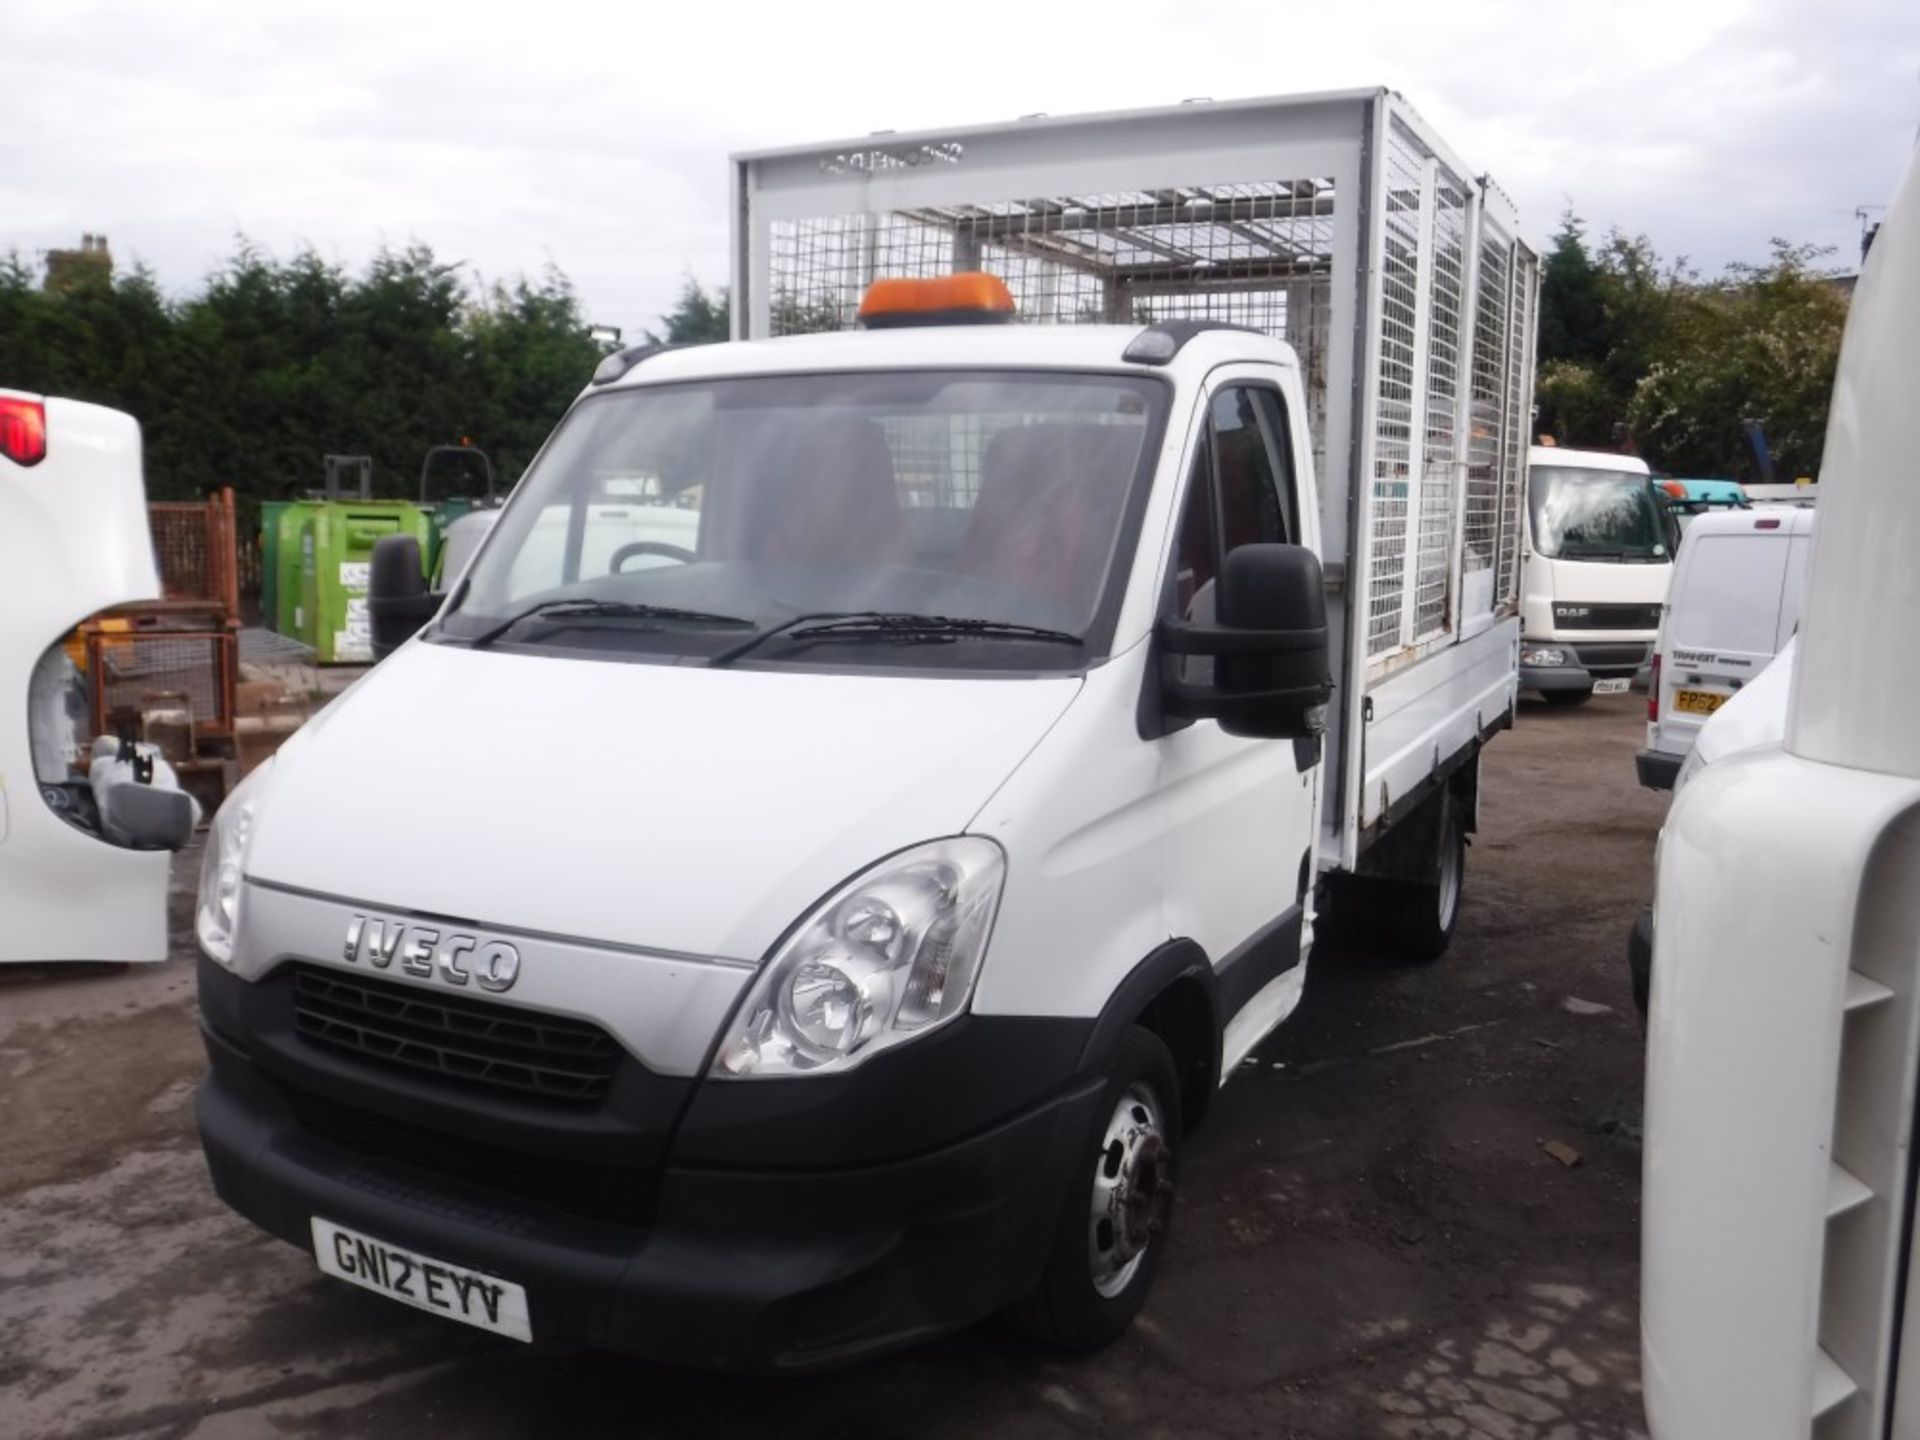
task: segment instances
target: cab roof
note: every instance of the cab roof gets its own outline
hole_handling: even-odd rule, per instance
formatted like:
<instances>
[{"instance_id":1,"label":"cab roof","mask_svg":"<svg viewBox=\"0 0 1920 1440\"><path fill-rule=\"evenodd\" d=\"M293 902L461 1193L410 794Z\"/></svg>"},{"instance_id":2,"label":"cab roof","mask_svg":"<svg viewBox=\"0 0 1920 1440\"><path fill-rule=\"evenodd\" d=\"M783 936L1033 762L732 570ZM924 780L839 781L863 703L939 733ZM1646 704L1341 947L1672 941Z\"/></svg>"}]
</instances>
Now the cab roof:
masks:
<instances>
[{"instance_id":1,"label":"cab roof","mask_svg":"<svg viewBox=\"0 0 1920 1440\"><path fill-rule=\"evenodd\" d=\"M635 363L625 375L598 388L606 390L677 381L751 375L906 368L1045 369L1166 374L1181 378L1202 374L1222 363L1251 360L1292 368L1297 364L1292 347L1267 335L1243 329L1207 329L1193 335L1166 364L1135 364L1122 359L1127 347L1152 326L1014 324L932 325L792 336L768 340L737 341L662 351Z\"/></svg>"},{"instance_id":2,"label":"cab roof","mask_svg":"<svg viewBox=\"0 0 1920 1440\"><path fill-rule=\"evenodd\" d=\"M1537 445L1529 447L1528 466L1554 466L1566 468L1584 468L1650 475L1650 469L1644 460L1638 457L1621 453Z\"/></svg>"}]
</instances>

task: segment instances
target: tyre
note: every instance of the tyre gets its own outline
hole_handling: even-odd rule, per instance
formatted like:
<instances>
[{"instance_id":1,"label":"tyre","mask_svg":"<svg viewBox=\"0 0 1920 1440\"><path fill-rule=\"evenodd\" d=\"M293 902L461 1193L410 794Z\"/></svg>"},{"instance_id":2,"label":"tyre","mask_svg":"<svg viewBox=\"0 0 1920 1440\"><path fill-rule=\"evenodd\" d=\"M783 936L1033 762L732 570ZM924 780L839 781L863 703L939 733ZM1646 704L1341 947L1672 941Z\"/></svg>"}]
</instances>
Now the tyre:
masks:
<instances>
[{"instance_id":1,"label":"tyre","mask_svg":"<svg viewBox=\"0 0 1920 1440\"><path fill-rule=\"evenodd\" d=\"M1585 704L1592 698L1592 691L1588 690L1562 690L1541 692L1543 699L1553 708L1570 708Z\"/></svg>"},{"instance_id":2,"label":"tyre","mask_svg":"<svg viewBox=\"0 0 1920 1440\"><path fill-rule=\"evenodd\" d=\"M1107 1346L1124 1332L1147 1299L1164 1249L1172 1213L1180 1138L1180 1096L1175 1063L1165 1044L1153 1033L1135 1025L1124 1032L1104 1069L1106 1083L1056 1224L1052 1249L1038 1287L1009 1311L1009 1320L1025 1334L1053 1349L1086 1355Z\"/></svg>"},{"instance_id":3,"label":"tyre","mask_svg":"<svg viewBox=\"0 0 1920 1440\"><path fill-rule=\"evenodd\" d=\"M1463 890L1466 836L1450 804L1442 818L1435 877L1431 882L1387 881L1378 882L1376 919L1381 946L1402 961L1425 963L1438 959L1447 950L1457 924Z\"/></svg>"}]
</instances>

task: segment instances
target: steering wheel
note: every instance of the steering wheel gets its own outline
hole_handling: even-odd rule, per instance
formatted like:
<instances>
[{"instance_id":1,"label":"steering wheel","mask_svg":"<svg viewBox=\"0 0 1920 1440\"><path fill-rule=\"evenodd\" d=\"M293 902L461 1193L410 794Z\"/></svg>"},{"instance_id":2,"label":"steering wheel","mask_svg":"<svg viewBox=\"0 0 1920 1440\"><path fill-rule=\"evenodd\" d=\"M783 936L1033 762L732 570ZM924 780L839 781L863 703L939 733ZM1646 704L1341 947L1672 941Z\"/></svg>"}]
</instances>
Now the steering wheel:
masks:
<instances>
[{"instance_id":1,"label":"steering wheel","mask_svg":"<svg viewBox=\"0 0 1920 1440\"><path fill-rule=\"evenodd\" d=\"M609 574L619 574L626 561L641 555L658 555L684 563L692 563L696 557L693 551L669 543L653 541L634 541L621 546L613 554L609 563Z\"/></svg>"}]
</instances>

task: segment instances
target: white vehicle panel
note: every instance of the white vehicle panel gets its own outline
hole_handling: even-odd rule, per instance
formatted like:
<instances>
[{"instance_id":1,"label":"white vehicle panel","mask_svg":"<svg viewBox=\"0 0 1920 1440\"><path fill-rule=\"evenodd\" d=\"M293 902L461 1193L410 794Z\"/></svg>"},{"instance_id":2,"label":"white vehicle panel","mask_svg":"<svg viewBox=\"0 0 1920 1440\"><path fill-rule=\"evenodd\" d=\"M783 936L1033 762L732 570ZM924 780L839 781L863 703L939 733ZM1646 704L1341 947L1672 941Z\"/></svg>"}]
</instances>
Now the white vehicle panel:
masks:
<instances>
[{"instance_id":1,"label":"white vehicle panel","mask_svg":"<svg viewBox=\"0 0 1920 1440\"><path fill-rule=\"evenodd\" d=\"M1445 761L1451 759L1488 732L1513 708L1517 683L1516 657L1520 638L1519 621L1510 617L1484 631L1380 682L1370 693L1374 711L1365 731L1363 803L1360 822L1363 827L1375 825L1396 800L1411 793Z\"/></svg>"},{"instance_id":2,"label":"white vehicle panel","mask_svg":"<svg viewBox=\"0 0 1920 1440\"><path fill-rule=\"evenodd\" d=\"M1814 759L1911 776L1920 773L1920 665L1887 662L1885 647L1898 643L1911 656L1913 618L1920 615L1920 566L1914 563L1912 511L1882 497L1912 489L1920 446L1920 406L1913 401L1920 378L1920 337L1913 318L1920 315L1920 187L1909 169L1855 294L1829 414L1818 531L1810 564L1802 646L1789 723L1789 749ZM1900 525L1900 543L1889 543L1888 525Z\"/></svg>"},{"instance_id":3,"label":"white vehicle panel","mask_svg":"<svg viewBox=\"0 0 1920 1440\"><path fill-rule=\"evenodd\" d=\"M391 655L283 749L263 792L248 877L378 907L484 920L547 934L712 957L756 961L807 908L856 871L907 845L958 833L1080 690L1078 678L975 678L703 668L491 652L416 642ZM401 819L407 796L434 798L414 824Z\"/></svg>"},{"instance_id":4,"label":"white vehicle panel","mask_svg":"<svg viewBox=\"0 0 1920 1440\"><path fill-rule=\"evenodd\" d=\"M1643 1369L1653 1433L1662 1440L1805 1440L1812 1413L1842 1022L1846 1012L1856 908L1869 864L1889 824L1920 802L1920 783L1806 762L1773 747L1735 755L1698 773L1676 797L1661 840L1649 1028L1643 1220Z\"/></svg>"},{"instance_id":5,"label":"white vehicle panel","mask_svg":"<svg viewBox=\"0 0 1920 1440\"><path fill-rule=\"evenodd\" d=\"M166 892L170 856L112 846L65 823L43 803L35 777L28 726L29 679L45 651L93 613L122 603L159 597L159 583L148 529L139 426L130 416L98 406L50 397L45 403L47 442L46 458L27 468L0 457L0 723L0 916L0 961L159 961L167 957Z\"/></svg>"}]
</instances>

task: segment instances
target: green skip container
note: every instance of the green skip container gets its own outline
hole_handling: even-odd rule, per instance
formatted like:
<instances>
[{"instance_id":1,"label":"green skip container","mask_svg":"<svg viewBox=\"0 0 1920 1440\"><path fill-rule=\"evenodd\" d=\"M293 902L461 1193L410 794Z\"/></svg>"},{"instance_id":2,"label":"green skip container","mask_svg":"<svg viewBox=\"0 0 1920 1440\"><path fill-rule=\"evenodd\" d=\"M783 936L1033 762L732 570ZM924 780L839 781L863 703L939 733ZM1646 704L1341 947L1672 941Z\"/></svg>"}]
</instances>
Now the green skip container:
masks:
<instances>
[{"instance_id":1,"label":"green skip container","mask_svg":"<svg viewBox=\"0 0 1920 1440\"><path fill-rule=\"evenodd\" d=\"M285 631L313 648L320 664L370 664L373 658L366 600L372 551L377 540L397 533L416 537L425 555L429 541L429 515L418 506L406 501L312 501L310 514L298 528L299 581L293 631ZM292 507L279 518L285 527L292 515ZM284 608L284 593L277 597ZM288 537L283 529L283 548Z\"/></svg>"}]
</instances>

